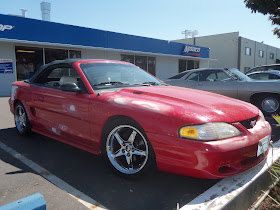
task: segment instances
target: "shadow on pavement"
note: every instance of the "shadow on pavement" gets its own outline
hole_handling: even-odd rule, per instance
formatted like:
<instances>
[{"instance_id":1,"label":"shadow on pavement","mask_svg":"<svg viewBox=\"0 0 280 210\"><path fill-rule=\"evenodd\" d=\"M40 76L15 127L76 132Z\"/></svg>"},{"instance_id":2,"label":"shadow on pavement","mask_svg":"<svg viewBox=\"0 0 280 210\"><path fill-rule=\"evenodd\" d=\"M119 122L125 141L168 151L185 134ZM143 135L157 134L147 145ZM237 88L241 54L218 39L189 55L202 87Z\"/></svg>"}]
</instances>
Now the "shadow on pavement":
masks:
<instances>
[{"instance_id":1,"label":"shadow on pavement","mask_svg":"<svg viewBox=\"0 0 280 210\"><path fill-rule=\"evenodd\" d=\"M84 151L75 148L46 137L34 133L27 137L19 136L15 128L0 130L0 141L15 150L61 179L106 207L110 209L176 209L177 203L181 206L186 204L216 183L219 180L205 180L175 175L161 172L157 172L136 180L128 180L115 175L105 164L101 156L96 156ZM24 173L30 171L20 163L16 167L23 169L11 173ZM1 160L6 158L0 155ZM15 164L13 161L8 164Z\"/></svg>"}]
</instances>

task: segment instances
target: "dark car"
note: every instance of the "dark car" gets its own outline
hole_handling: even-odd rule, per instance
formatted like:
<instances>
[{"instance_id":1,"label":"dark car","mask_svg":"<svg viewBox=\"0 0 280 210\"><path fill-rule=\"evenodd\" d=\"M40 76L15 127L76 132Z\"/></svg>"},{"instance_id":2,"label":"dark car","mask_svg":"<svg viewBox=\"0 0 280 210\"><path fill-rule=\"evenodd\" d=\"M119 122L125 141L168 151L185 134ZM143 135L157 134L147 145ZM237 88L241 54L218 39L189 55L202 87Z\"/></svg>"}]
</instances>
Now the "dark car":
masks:
<instances>
[{"instance_id":1,"label":"dark car","mask_svg":"<svg viewBox=\"0 0 280 210\"><path fill-rule=\"evenodd\" d=\"M254 72L246 75L252 79L257 80L280 80L280 71L274 70L267 70L269 71Z\"/></svg>"},{"instance_id":2,"label":"dark car","mask_svg":"<svg viewBox=\"0 0 280 210\"><path fill-rule=\"evenodd\" d=\"M261 109L264 114L268 116L274 113L280 113L280 80L253 80L241 72L237 69L231 68L232 69L224 68L205 68L203 69L197 69L185 71L166 80L165 81L166 83L171 85L184 87L203 90L216 93L249 102L255 105Z\"/></svg>"},{"instance_id":3,"label":"dark car","mask_svg":"<svg viewBox=\"0 0 280 210\"><path fill-rule=\"evenodd\" d=\"M274 70L280 71L280 64L273 64L269 65L263 65L255 67L250 69L246 72L244 73L247 75L251 73L263 71Z\"/></svg>"}]
</instances>

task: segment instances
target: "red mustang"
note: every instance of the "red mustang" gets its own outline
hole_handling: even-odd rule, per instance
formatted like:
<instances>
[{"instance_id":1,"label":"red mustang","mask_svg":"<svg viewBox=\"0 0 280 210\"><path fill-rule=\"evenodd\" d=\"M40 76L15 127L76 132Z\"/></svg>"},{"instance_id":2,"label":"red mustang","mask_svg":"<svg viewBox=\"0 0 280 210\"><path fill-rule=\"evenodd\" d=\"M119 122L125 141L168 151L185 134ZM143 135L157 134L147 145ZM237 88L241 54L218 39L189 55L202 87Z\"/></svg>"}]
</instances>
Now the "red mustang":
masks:
<instances>
[{"instance_id":1,"label":"red mustang","mask_svg":"<svg viewBox=\"0 0 280 210\"><path fill-rule=\"evenodd\" d=\"M259 109L248 103L219 95L202 91L165 85L161 81L135 66L124 62L104 60L66 60L62 61L56 61L41 67L30 80L14 82L11 89L10 108L14 115L16 127L19 133L23 135L33 131L77 147L97 155L103 154L105 159L116 172L127 177L138 176L157 167L159 170L188 176L204 178L221 178L233 175L251 168L262 162L267 156L271 132L271 126L265 120Z\"/></svg>"}]
</instances>

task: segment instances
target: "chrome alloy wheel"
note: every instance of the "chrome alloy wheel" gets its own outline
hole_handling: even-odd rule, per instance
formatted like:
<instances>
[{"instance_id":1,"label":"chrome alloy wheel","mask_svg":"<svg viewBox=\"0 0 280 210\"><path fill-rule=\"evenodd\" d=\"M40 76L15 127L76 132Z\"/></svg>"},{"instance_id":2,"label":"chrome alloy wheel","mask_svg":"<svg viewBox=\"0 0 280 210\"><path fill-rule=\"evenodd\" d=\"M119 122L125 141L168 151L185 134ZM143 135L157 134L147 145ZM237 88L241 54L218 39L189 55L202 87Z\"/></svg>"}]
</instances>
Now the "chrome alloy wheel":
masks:
<instances>
[{"instance_id":1,"label":"chrome alloy wheel","mask_svg":"<svg viewBox=\"0 0 280 210\"><path fill-rule=\"evenodd\" d=\"M134 174L138 172L146 165L148 158L148 145L147 141L143 135L139 130L132 126L128 125L121 125L114 128L109 134L107 138L106 145L106 149L107 155L112 165L119 171L125 174Z\"/></svg>"},{"instance_id":2,"label":"chrome alloy wheel","mask_svg":"<svg viewBox=\"0 0 280 210\"><path fill-rule=\"evenodd\" d=\"M25 110L23 106L22 105L18 105L17 107L16 105L15 114L15 122L16 128L17 128L19 132L23 132L26 127L27 123L26 111Z\"/></svg>"},{"instance_id":3,"label":"chrome alloy wheel","mask_svg":"<svg viewBox=\"0 0 280 210\"><path fill-rule=\"evenodd\" d=\"M263 110L268 113L272 113L276 112L279 108L279 103L277 99L272 97L267 97L269 98L265 98L262 102L261 105Z\"/></svg>"}]
</instances>

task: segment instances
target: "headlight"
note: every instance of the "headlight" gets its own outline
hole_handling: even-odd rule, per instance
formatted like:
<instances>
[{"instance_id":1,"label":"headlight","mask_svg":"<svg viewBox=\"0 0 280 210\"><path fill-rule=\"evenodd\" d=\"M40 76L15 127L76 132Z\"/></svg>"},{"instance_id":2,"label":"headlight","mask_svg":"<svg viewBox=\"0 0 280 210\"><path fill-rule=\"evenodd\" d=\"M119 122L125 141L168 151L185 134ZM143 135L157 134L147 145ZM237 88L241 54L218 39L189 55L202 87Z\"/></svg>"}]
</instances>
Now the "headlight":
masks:
<instances>
[{"instance_id":1,"label":"headlight","mask_svg":"<svg viewBox=\"0 0 280 210\"><path fill-rule=\"evenodd\" d=\"M240 135L240 131L235 127L227 123L219 122L216 122L212 123L208 123L200 125L186 126L182 127L179 131L179 133L180 137L201 140L205 141L212 140L216 140L228 138Z\"/></svg>"}]
</instances>

